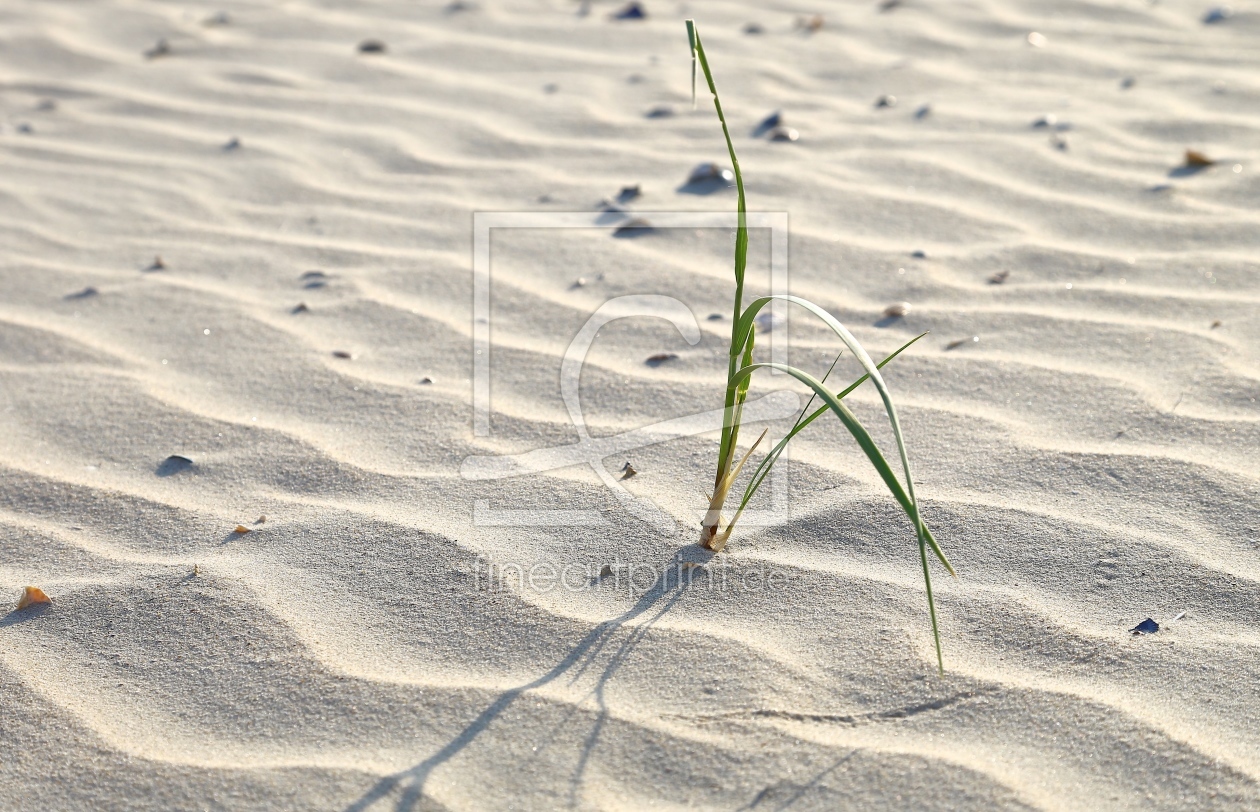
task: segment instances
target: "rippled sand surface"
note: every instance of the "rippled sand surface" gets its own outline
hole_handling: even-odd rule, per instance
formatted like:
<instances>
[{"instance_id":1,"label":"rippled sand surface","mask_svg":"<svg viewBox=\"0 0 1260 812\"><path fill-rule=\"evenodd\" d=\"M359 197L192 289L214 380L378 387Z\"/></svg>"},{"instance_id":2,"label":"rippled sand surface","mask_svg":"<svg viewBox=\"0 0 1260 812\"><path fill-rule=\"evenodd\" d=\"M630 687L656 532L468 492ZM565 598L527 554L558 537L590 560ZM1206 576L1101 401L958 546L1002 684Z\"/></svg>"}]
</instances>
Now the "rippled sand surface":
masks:
<instances>
[{"instance_id":1,"label":"rippled sand surface","mask_svg":"<svg viewBox=\"0 0 1260 812\"><path fill-rule=\"evenodd\" d=\"M0 807L18 809L622 810L1041 809L1253 809L1260 805L1260 47L1260 10L1248 4L1209 24L1206 5L1186 2L1014 2L646 3L647 20L611 20L619 5L548 0L199 3L47 0L0 6L0 596ZM819 421L783 465L787 510L739 531L723 557L688 570L717 450L711 433L615 452L602 465L665 518L645 523L585 463L509 479L469 479L466 460L577 443L559 383L565 348L602 302L631 293L672 296L696 314L701 337L694 347L660 319L624 319L603 327L581 372L580 401L591 435L602 439L721 406L730 305L730 230L685 227L614 239L600 203L639 183L630 212L732 212L733 193L684 187L694 165L726 158L712 109L691 113L684 17L699 18L756 211L788 213L791 291L827 306L879 357L925 329L932 332L889 367L926 514L961 575L936 581L948 673L937 676L914 537L868 464L835 421ZM474 318L473 212L578 212L597 228L495 230L488 322ZM796 363L822 372L840 345L795 313L771 333ZM474 433L474 332L491 329L489 434ZM487 579L490 567L575 567L569 588ZM560 509L600 524L512 526L483 519ZM749 284L768 284L769 239L754 232ZM776 109L801 138L786 144L752 133ZM888 442L873 391L852 394L853 409ZM52 595L52 606L10 612L27 583ZM672 573L654 587L628 582L635 569ZM1217 161L1204 169L1183 166L1186 148ZM1147 637L1127 631L1149 616L1163 627ZM798 389L766 376L753 393Z\"/></svg>"}]
</instances>

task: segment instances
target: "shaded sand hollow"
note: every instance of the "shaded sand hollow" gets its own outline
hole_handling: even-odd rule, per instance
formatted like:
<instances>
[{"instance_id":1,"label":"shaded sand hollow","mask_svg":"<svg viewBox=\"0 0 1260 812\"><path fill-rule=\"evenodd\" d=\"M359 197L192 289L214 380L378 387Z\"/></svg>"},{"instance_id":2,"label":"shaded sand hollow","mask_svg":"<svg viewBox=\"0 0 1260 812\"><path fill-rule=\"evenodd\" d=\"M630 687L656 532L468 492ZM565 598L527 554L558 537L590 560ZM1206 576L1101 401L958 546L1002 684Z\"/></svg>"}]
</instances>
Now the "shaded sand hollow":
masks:
<instances>
[{"instance_id":1,"label":"shaded sand hollow","mask_svg":"<svg viewBox=\"0 0 1260 812\"><path fill-rule=\"evenodd\" d=\"M1260 6L1248 2L1208 23L1208 2L834 2L645 2L646 20L612 20L620 4L530 0L227 3L44 0L0 5L0 596L0 807L7 809L629 810L1034 809L1254 809L1260 806L1260 264ZM692 113L683 17L698 17L731 121L753 210L788 213L790 289L831 309L878 357L925 329L932 333L889 368L926 513L961 577L936 576L947 673L937 676L913 535L870 467L835 421L819 421L783 466L783 478L722 556L706 563L693 547L717 444L703 431L647 445L621 434L719 407L729 326L731 231L700 226L609 233L632 215L662 225L669 212L732 212L729 190L681 188L695 165L726 157L711 108ZM694 346L662 319L630 318L605 325L581 368L580 405L609 479L629 460L638 474L610 489L580 455L527 475L488 479L505 456L578 443L560 387L561 357L590 315L609 298L667 296L696 314ZM474 313L474 212L575 213L496 231L487 311ZM839 344L807 319L792 315L769 333L792 361L821 372ZM474 335L490 330L488 432L474 432ZM753 233L750 285L768 285L769 232ZM889 439L873 391L849 398L886 448ZM800 140L775 142L758 123L776 109ZM12 611L26 584L45 589L53 604ZM791 401L800 389L767 376L753 390ZM566 586L514 574L565 568ZM599 208L638 183L625 215ZM1127 631L1149 616L1163 628L1143 637ZM1183 167L1188 147L1217 163Z\"/></svg>"}]
</instances>

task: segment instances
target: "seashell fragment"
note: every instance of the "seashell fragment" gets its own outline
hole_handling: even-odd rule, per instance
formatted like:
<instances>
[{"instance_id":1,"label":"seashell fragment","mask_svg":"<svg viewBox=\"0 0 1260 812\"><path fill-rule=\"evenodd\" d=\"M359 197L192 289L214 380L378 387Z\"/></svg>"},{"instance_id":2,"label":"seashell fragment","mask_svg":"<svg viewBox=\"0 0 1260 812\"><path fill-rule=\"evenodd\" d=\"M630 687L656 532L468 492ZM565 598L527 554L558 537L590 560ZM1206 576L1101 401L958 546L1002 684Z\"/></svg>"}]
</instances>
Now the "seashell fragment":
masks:
<instances>
[{"instance_id":1,"label":"seashell fragment","mask_svg":"<svg viewBox=\"0 0 1260 812\"><path fill-rule=\"evenodd\" d=\"M796 142L799 138L799 134L796 129L784 126L778 126L771 131L769 137L771 141L784 142Z\"/></svg>"},{"instance_id":2,"label":"seashell fragment","mask_svg":"<svg viewBox=\"0 0 1260 812\"><path fill-rule=\"evenodd\" d=\"M238 524L233 531L235 534L242 535L252 532L250 528Z\"/></svg>"},{"instance_id":3,"label":"seashell fragment","mask_svg":"<svg viewBox=\"0 0 1260 812\"><path fill-rule=\"evenodd\" d=\"M911 309L910 303L906 302L900 302L889 305L883 311L885 317L892 318L897 318L904 317Z\"/></svg>"},{"instance_id":4,"label":"seashell fragment","mask_svg":"<svg viewBox=\"0 0 1260 812\"><path fill-rule=\"evenodd\" d=\"M1048 40L1043 34L1034 31L1028 34L1026 40L1029 45L1036 48L1042 48L1047 44Z\"/></svg>"},{"instance_id":5,"label":"seashell fragment","mask_svg":"<svg viewBox=\"0 0 1260 812\"><path fill-rule=\"evenodd\" d=\"M621 479L628 479L634 476L638 473L628 460L624 465L622 469L620 469L622 475Z\"/></svg>"},{"instance_id":6,"label":"seashell fragment","mask_svg":"<svg viewBox=\"0 0 1260 812\"><path fill-rule=\"evenodd\" d=\"M1160 628L1159 624L1151 618L1147 618L1129 631L1135 635L1152 634L1158 632Z\"/></svg>"},{"instance_id":7,"label":"seashell fragment","mask_svg":"<svg viewBox=\"0 0 1260 812\"><path fill-rule=\"evenodd\" d=\"M361 42L358 46L358 52L366 54L379 54L383 53L388 49L384 42L374 39L369 39Z\"/></svg>"},{"instance_id":8,"label":"seashell fragment","mask_svg":"<svg viewBox=\"0 0 1260 812\"><path fill-rule=\"evenodd\" d=\"M1210 158L1203 153L1192 149L1185 150L1185 166L1190 167L1205 167L1213 165L1217 162Z\"/></svg>"},{"instance_id":9,"label":"seashell fragment","mask_svg":"<svg viewBox=\"0 0 1260 812\"><path fill-rule=\"evenodd\" d=\"M601 567L599 574L599 578L604 578L613 575L613 569L611 565L606 564Z\"/></svg>"},{"instance_id":10,"label":"seashell fragment","mask_svg":"<svg viewBox=\"0 0 1260 812\"><path fill-rule=\"evenodd\" d=\"M795 24L798 29L802 29L808 33L814 33L820 30L824 25L825 21L823 15L818 14L810 16L801 16L796 18Z\"/></svg>"},{"instance_id":11,"label":"seashell fragment","mask_svg":"<svg viewBox=\"0 0 1260 812\"><path fill-rule=\"evenodd\" d=\"M687 184L700 184L720 181L729 185L734 183L734 173L730 169L722 167L715 163L703 163L694 168L687 179Z\"/></svg>"},{"instance_id":12,"label":"seashell fragment","mask_svg":"<svg viewBox=\"0 0 1260 812\"><path fill-rule=\"evenodd\" d=\"M303 273L299 279L305 288L312 289L321 288L327 286L331 280L331 276L319 270L311 270Z\"/></svg>"},{"instance_id":13,"label":"seashell fragment","mask_svg":"<svg viewBox=\"0 0 1260 812\"><path fill-rule=\"evenodd\" d=\"M26 586L16 608L18 612L31 606L39 604L51 604L51 600L43 590L34 586Z\"/></svg>"}]
</instances>

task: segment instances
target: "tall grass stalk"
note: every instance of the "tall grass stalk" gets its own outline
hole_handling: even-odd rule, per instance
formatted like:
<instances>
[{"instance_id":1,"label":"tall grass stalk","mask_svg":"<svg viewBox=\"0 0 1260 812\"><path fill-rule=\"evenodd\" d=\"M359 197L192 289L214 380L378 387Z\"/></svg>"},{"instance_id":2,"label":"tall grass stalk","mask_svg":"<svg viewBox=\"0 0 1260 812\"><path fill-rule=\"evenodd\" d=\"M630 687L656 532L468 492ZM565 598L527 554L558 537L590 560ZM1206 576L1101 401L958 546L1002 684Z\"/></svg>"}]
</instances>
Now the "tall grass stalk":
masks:
<instances>
[{"instance_id":1,"label":"tall grass stalk","mask_svg":"<svg viewBox=\"0 0 1260 812\"><path fill-rule=\"evenodd\" d=\"M908 455L894 404L879 370L922 336L917 336L876 365L848 329L818 305L793 295L760 296L744 306L744 291L748 244L746 196L741 170L705 51L693 20L686 21L691 50L693 106L696 93L697 63L710 90L731 160L737 188L737 225L734 261L735 290L724 416L714 488L701 530L701 545L713 551L723 550L740 516L790 441L821 415L831 411L852 435L910 521L916 533L939 669L943 672L943 657L929 566L928 548L952 576L957 574L920 515ZM832 392L825 383L836 363L821 380L798 368L783 364L754 361L756 316L763 307L777 298L802 308L830 328L862 366L865 374L842 391ZM814 393L792 428L755 467L732 518L725 522L722 513L735 482L765 435L765 431L741 457L736 452L751 375L761 369L772 369L788 374L810 388ZM843 402L844 397L868 380L875 386L889 420L906 482L902 484L864 426ZM808 411L816 399L824 404L813 412Z\"/></svg>"}]
</instances>

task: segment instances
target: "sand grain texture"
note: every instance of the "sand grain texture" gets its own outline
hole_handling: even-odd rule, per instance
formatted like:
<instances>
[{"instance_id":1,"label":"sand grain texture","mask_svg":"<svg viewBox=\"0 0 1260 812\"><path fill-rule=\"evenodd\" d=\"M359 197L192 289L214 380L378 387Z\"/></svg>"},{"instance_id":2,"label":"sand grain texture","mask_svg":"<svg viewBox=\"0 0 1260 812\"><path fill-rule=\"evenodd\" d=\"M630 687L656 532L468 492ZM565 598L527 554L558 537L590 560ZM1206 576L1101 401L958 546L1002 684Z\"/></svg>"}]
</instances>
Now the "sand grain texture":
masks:
<instances>
[{"instance_id":1,"label":"sand grain texture","mask_svg":"<svg viewBox=\"0 0 1260 812\"><path fill-rule=\"evenodd\" d=\"M46 0L0 6L0 598L39 584L53 604L0 613L0 807L18 809L622 810L1043 809L1254 809L1260 806L1260 213L1260 6L1205 25L1205 6L1183 1L926 3L644 3L646 20L612 20L623 4L533 0L228 3ZM717 447L711 434L615 453L604 467L668 518L666 533L628 513L587 465L508 480L465 479L464 460L577 442L557 381L564 348L602 301L629 293L673 295L697 314L702 340L691 347L659 319L618 320L602 329L581 376L582 409L596 438L720 407L731 293L729 231L657 228L611 238L619 219L670 211L733 211L733 193L681 188L695 165L727 161L712 111L691 112L683 15L698 16L747 177L751 209L790 212L791 290L832 310L879 358L922 330L933 332L889 368L927 516L962 576L937 582L948 674L937 677L912 532L835 421L819 421L787 461L791 517L738 531L721 562L733 581L770 569L784 578L778 589L713 589L714 577L637 592L617 580L630 564L663 568L691 559ZM494 235L492 434L472 433L472 212L587 212L600 229L508 229ZM611 568L578 590L485 589L484 563ZM598 511L602 527L474 525L475 501L495 508ZM797 315L778 325L796 364L823 371L839 343ZM787 144L752 133L776 109L801 137ZM853 409L887 442L874 392L853 393ZM753 234L750 284L766 285L767 241ZM601 215L601 202L636 184L642 196ZM1164 625L1154 636L1127 633L1146 616ZM1212 166L1184 166L1187 148L1212 157ZM793 21L818 12L826 23L811 33ZM754 396L787 387L766 377Z\"/></svg>"}]
</instances>

